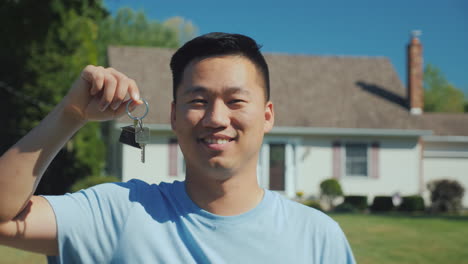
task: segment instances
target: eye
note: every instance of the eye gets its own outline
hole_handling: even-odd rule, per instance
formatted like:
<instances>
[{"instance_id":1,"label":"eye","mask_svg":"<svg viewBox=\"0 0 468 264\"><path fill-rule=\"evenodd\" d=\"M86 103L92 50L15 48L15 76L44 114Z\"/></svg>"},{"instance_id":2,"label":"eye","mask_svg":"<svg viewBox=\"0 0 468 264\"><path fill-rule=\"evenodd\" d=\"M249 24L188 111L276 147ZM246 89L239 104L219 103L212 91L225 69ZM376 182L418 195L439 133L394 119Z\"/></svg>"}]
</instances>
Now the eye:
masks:
<instances>
[{"instance_id":1,"label":"eye","mask_svg":"<svg viewBox=\"0 0 468 264\"><path fill-rule=\"evenodd\" d=\"M196 105L199 106L207 104L207 101L203 99L192 99L194 100L190 100L188 103L192 105Z\"/></svg>"},{"instance_id":2,"label":"eye","mask_svg":"<svg viewBox=\"0 0 468 264\"><path fill-rule=\"evenodd\" d=\"M229 103L230 104L237 104L243 103L247 102L241 99L232 99L234 100L230 100Z\"/></svg>"}]
</instances>

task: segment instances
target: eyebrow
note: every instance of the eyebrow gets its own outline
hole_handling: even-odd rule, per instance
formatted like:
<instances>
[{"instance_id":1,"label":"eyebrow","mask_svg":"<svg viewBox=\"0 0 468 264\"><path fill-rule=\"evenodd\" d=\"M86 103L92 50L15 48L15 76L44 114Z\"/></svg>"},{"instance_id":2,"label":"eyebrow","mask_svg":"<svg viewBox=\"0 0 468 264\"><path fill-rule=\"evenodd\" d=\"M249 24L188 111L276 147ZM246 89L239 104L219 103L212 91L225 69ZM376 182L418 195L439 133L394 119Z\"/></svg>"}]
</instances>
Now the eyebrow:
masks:
<instances>
[{"instance_id":1,"label":"eyebrow","mask_svg":"<svg viewBox=\"0 0 468 264\"><path fill-rule=\"evenodd\" d=\"M207 94L212 93L206 87L200 86L194 86L184 91L183 95L185 96L191 94ZM250 91L249 91L246 89L239 87L228 87L224 89L223 88L223 93L234 94L239 94L250 95Z\"/></svg>"}]
</instances>

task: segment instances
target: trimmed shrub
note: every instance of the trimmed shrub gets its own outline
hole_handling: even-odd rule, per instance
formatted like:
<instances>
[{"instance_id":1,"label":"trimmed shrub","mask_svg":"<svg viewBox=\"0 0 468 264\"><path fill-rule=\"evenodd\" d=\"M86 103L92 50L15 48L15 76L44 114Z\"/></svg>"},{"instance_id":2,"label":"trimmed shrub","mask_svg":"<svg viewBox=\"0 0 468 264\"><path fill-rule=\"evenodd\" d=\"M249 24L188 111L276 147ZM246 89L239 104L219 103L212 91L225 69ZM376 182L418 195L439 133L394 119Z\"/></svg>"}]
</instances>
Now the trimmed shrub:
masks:
<instances>
[{"instance_id":1,"label":"trimmed shrub","mask_svg":"<svg viewBox=\"0 0 468 264\"><path fill-rule=\"evenodd\" d=\"M372 204L370 208L372 212L385 212L392 211L394 208L393 201L391 196L375 196Z\"/></svg>"},{"instance_id":2,"label":"trimmed shrub","mask_svg":"<svg viewBox=\"0 0 468 264\"><path fill-rule=\"evenodd\" d=\"M323 211L323 209L320 203L320 202L313 200L307 200L303 202L303 204L309 207L311 207L321 211Z\"/></svg>"},{"instance_id":3,"label":"trimmed shrub","mask_svg":"<svg viewBox=\"0 0 468 264\"><path fill-rule=\"evenodd\" d=\"M445 212L456 213L461 211L462 207L462 202L463 196L465 191L463 187L458 181L454 180L436 180L428 183L427 187L431 193L431 212Z\"/></svg>"},{"instance_id":4,"label":"trimmed shrub","mask_svg":"<svg viewBox=\"0 0 468 264\"><path fill-rule=\"evenodd\" d=\"M328 179L323 181L322 181L320 185L321 193L321 197L325 199L329 205L329 208L332 209L333 207L333 201L337 198L343 195L343 192L341 187L339 183L336 179Z\"/></svg>"},{"instance_id":5,"label":"trimmed shrub","mask_svg":"<svg viewBox=\"0 0 468 264\"><path fill-rule=\"evenodd\" d=\"M72 185L70 191L72 192L76 192L80 190L84 189L100 184L110 182L120 182L120 181L117 177L111 176L89 176L79 180Z\"/></svg>"},{"instance_id":6,"label":"trimmed shrub","mask_svg":"<svg viewBox=\"0 0 468 264\"><path fill-rule=\"evenodd\" d=\"M344 202L334 208L334 212L343 213L353 213L358 211L354 206L348 203Z\"/></svg>"},{"instance_id":7,"label":"trimmed shrub","mask_svg":"<svg viewBox=\"0 0 468 264\"><path fill-rule=\"evenodd\" d=\"M402 197L402 202L399 207L398 209L401 211L410 212L424 211L425 209L424 199L419 195L414 195L410 196L406 196Z\"/></svg>"},{"instance_id":8,"label":"trimmed shrub","mask_svg":"<svg viewBox=\"0 0 468 264\"><path fill-rule=\"evenodd\" d=\"M368 208L367 196L361 196L352 195L348 196L345 196L344 202L342 203L346 203L352 205L355 209L360 210L364 210Z\"/></svg>"}]
</instances>

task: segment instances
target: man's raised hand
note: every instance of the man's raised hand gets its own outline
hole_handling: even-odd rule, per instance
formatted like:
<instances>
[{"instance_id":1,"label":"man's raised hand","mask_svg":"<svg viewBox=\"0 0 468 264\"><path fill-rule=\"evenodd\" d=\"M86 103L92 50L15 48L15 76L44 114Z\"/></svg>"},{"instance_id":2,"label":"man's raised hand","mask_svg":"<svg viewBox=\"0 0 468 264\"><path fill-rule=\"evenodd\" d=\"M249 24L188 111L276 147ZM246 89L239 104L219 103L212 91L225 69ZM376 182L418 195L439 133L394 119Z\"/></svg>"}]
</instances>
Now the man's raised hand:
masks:
<instances>
[{"instance_id":1,"label":"man's raised hand","mask_svg":"<svg viewBox=\"0 0 468 264\"><path fill-rule=\"evenodd\" d=\"M105 68L98 66L88 65L83 70L80 76L75 82L63 101L65 112L70 117L84 122L94 120L103 121L113 119L120 116L125 112L126 106L129 100L133 100L130 110L143 103L140 99L139 90L135 81L129 78L122 73L112 68Z\"/></svg>"}]
</instances>

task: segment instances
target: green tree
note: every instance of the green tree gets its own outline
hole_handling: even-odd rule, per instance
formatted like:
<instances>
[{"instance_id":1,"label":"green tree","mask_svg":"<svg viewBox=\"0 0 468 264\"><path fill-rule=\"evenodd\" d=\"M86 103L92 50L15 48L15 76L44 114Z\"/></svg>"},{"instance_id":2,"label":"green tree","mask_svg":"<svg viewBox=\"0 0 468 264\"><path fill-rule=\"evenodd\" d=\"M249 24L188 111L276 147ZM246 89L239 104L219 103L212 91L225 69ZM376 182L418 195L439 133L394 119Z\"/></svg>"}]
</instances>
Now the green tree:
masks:
<instances>
[{"instance_id":1,"label":"green tree","mask_svg":"<svg viewBox=\"0 0 468 264\"><path fill-rule=\"evenodd\" d=\"M424 100L424 111L429 112L464 112L465 108L465 102L464 95L462 91L451 84L447 80L441 71L436 67L430 64L428 64L425 69L424 74L425 97Z\"/></svg>"},{"instance_id":2,"label":"green tree","mask_svg":"<svg viewBox=\"0 0 468 264\"><path fill-rule=\"evenodd\" d=\"M181 33L174 28L155 21L149 21L142 12L134 12L128 8L118 12L115 18L109 16L108 12L104 9L100 0L71 0L67 1L53 0L38 1L32 0L8 1L2 0L0 4L0 35L5 36L0 43L0 56L2 60L0 67L0 112L3 128L0 132L0 155L41 121L44 117L63 97L84 66L88 64L107 64L105 58L107 45L129 45L158 46L174 48L179 45ZM102 175L105 163L105 138L101 134L101 123L89 123L78 132L58 154L47 170L37 190L41 194L61 194L68 190L73 183L81 178Z\"/></svg>"},{"instance_id":3,"label":"green tree","mask_svg":"<svg viewBox=\"0 0 468 264\"><path fill-rule=\"evenodd\" d=\"M195 26L189 21L187 21L180 17L173 17L162 23L155 20L151 20L147 18L144 12L140 11L134 11L129 8L122 8L117 11L115 17L109 16L99 24L99 32L97 40L97 44L99 52L99 65L107 65L107 47L110 45L135 46L146 46L170 48L176 48L184 41L193 37L197 30Z\"/></svg>"},{"instance_id":4,"label":"green tree","mask_svg":"<svg viewBox=\"0 0 468 264\"><path fill-rule=\"evenodd\" d=\"M108 14L103 8L100 1L87 0L83 1L75 0L66 1L52 0L45 1L23 0L21 1L2 1L0 11L1 36L7 36L1 43L0 54L5 63L1 64L0 79L0 105L3 119L6 123L1 131L2 142L1 149L2 153L36 125L63 97L80 71L86 64L97 64L97 50L95 44L97 36L97 22ZM104 147L99 138L99 124L89 124L79 131L67 145L59 153L45 173L44 177L37 189L37 193L46 194L59 194L65 192L76 179L99 171L103 168Z\"/></svg>"}]
</instances>

